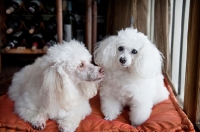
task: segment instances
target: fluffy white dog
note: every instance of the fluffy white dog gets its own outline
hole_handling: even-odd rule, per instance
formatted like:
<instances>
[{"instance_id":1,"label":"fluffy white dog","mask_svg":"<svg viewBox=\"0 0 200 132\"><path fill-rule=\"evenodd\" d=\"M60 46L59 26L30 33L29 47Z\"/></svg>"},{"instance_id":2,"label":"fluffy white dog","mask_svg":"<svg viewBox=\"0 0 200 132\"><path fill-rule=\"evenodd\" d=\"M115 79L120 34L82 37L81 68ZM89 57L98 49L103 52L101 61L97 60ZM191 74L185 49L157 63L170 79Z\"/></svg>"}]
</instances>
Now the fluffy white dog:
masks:
<instances>
[{"instance_id":1,"label":"fluffy white dog","mask_svg":"<svg viewBox=\"0 0 200 132\"><path fill-rule=\"evenodd\" d=\"M82 43L73 40L69 42L65 42L62 44L58 44L48 50L47 54L42 57L37 59L33 64L25 67L20 71L13 76L12 84L9 88L8 94L11 100L15 101L15 111L21 118L30 123L36 129L40 130L44 129L46 124L46 120L50 119L54 120L58 123L60 131L66 132L70 132L75 131L79 124L81 120L85 118L91 111L89 103L89 99L95 95L96 95L98 88L97 83L103 79L104 71L99 67L91 64L91 55Z\"/></svg>"},{"instance_id":2,"label":"fluffy white dog","mask_svg":"<svg viewBox=\"0 0 200 132\"><path fill-rule=\"evenodd\" d=\"M162 55L159 51L154 44L151 43L145 35L132 28L127 28L118 32L118 35L109 37L100 42L96 45L94 53L94 57L95 63L103 67L105 74L104 80L102 82L102 88L100 89L101 109L105 117L105 119L110 120L116 119L118 115L122 112L124 106L127 105L130 107L130 119L133 126L136 126L141 124L147 120L151 114L152 108L154 105L168 98L169 93L164 85L163 78L164 78L161 71L162 63Z\"/></svg>"}]
</instances>

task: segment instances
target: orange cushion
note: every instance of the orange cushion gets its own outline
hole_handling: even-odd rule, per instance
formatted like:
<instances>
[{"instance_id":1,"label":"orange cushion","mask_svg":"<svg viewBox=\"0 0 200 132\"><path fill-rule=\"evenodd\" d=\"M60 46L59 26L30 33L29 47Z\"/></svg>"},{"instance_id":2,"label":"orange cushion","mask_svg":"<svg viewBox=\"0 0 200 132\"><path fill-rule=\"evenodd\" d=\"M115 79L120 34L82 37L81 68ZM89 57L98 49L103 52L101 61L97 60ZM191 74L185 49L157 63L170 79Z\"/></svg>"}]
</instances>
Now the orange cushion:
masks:
<instances>
[{"instance_id":1,"label":"orange cushion","mask_svg":"<svg viewBox=\"0 0 200 132\"><path fill-rule=\"evenodd\" d=\"M164 131L166 132L171 131L185 131L190 132L195 131L193 125L179 106L173 93L169 85L165 79L166 86L170 93L169 99L160 103L153 107L153 110L150 117L146 122L139 126L135 128L130 125L129 115L129 111L128 107L124 108L124 112L116 119L112 121L107 121L103 119L104 117L100 110L100 100L98 95L91 99L90 102L92 109L92 113L83 120L81 122L79 126L76 131L79 132L116 132L136 132L140 131L141 132ZM7 132L26 131L37 132L31 126L30 124L24 121L17 116L13 111L14 107L14 102L10 101L7 95L0 96L0 132ZM46 128L42 131L47 132L54 132L58 131L57 123L49 119L46 123Z\"/></svg>"}]
</instances>

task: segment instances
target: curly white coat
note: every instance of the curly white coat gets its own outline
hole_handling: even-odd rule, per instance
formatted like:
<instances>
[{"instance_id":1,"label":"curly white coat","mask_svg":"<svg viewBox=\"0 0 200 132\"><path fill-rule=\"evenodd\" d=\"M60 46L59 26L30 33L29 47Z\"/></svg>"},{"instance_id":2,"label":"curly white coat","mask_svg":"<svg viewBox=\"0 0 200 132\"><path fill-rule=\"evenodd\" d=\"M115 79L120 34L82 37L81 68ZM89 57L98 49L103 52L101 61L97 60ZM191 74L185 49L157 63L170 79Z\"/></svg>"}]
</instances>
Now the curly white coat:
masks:
<instances>
[{"instance_id":1,"label":"curly white coat","mask_svg":"<svg viewBox=\"0 0 200 132\"><path fill-rule=\"evenodd\" d=\"M137 31L137 29L131 28L127 28L118 32L118 35L109 37L100 42L96 45L94 53L94 57L95 63L103 67L105 72L105 76L102 82L102 88L100 89L101 109L107 120L112 120L116 119L118 115L122 112L124 106L126 105L130 106L130 119L133 126L140 125L148 119L152 111L152 107L156 104L168 98L169 93L164 85L163 78L164 78L161 71L162 65L162 55L159 51L154 44L152 44L144 34Z\"/></svg>"},{"instance_id":2,"label":"curly white coat","mask_svg":"<svg viewBox=\"0 0 200 132\"><path fill-rule=\"evenodd\" d=\"M89 103L89 99L96 95L97 91L97 82L101 81L103 76L103 70L99 67L95 66L91 64L91 55L86 49L83 44L77 41L73 40L69 42L63 42L62 44L58 44L48 50L47 54L42 57L38 58L33 64L25 67L14 75L12 82L12 84L9 88L8 94L11 100L15 101L15 111L21 118L30 123L36 129L40 130L44 129L46 124L46 120L50 119L54 120L58 123L60 131L67 132L71 132L75 131L79 124L81 120L85 118L85 116L90 114L91 110Z\"/></svg>"}]
</instances>

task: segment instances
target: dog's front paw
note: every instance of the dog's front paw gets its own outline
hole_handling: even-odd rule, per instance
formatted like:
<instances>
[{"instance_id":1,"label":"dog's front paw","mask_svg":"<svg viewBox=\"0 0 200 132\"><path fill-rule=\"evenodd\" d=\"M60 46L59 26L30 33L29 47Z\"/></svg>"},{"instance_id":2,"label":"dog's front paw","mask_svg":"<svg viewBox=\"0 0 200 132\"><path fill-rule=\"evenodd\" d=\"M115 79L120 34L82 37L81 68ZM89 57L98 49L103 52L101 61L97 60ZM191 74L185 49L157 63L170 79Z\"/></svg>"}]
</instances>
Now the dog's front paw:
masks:
<instances>
[{"instance_id":1,"label":"dog's front paw","mask_svg":"<svg viewBox=\"0 0 200 132\"><path fill-rule=\"evenodd\" d=\"M72 130L65 128L67 129L60 127L59 130L59 132L74 132L74 130Z\"/></svg>"},{"instance_id":2,"label":"dog's front paw","mask_svg":"<svg viewBox=\"0 0 200 132\"><path fill-rule=\"evenodd\" d=\"M108 117L103 118L106 120L112 121L114 119L112 119Z\"/></svg>"},{"instance_id":3,"label":"dog's front paw","mask_svg":"<svg viewBox=\"0 0 200 132\"><path fill-rule=\"evenodd\" d=\"M46 120L47 118L45 114L40 114L38 115L31 118L30 119L32 120L28 121L32 126L34 129L39 130L43 130L45 128L46 124Z\"/></svg>"},{"instance_id":4,"label":"dog's front paw","mask_svg":"<svg viewBox=\"0 0 200 132\"><path fill-rule=\"evenodd\" d=\"M35 129L40 131L44 129L46 125L46 123L44 122L37 122L33 124L32 123L32 127Z\"/></svg>"},{"instance_id":5,"label":"dog's front paw","mask_svg":"<svg viewBox=\"0 0 200 132\"><path fill-rule=\"evenodd\" d=\"M75 132L75 131L78 126L75 126L71 124L69 124L65 126L59 126L59 131L62 132Z\"/></svg>"},{"instance_id":6,"label":"dog's front paw","mask_svg":"<svg viewBox=\"0 0 200 132\"><path fill-rule=\"evenodd\" d=\"M115 117L107 116L103 118L106 120L107 120L111 121L117 118Z\"/></svg>"},{"instance_id":7,"label":"dog's front paw","mask_svg":"<svg viewBox=\"0 0 200 132\"><path fill-rule=\"evenodd\" d=\"M104 117L105 115L104 119L107 120L111 121L117 118L118 116L118 114L119 116L121 112L116 111L118 112L114 112L114 111L110 113L109 112L105 112L104 110Z\"/></svg>"}]
</instances>

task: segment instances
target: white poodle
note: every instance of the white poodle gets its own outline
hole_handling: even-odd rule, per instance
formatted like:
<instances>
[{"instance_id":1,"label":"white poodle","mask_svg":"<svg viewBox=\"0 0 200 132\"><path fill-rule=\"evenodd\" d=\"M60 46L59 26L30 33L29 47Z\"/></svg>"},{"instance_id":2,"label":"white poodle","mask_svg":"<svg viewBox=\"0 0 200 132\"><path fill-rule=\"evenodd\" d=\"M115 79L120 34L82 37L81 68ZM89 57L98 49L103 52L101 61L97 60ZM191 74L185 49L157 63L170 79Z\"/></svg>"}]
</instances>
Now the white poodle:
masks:
<instances>
[{"instance_id":1,"label":"white poodle","mask_svg":"<svg viewBox=\"0 0 200 132\"><path fill-rule=\"evenodd\" d=\"M105 74L104 78L102 82L102 88L100 89L101 109L104 115L106 120L111 120L116 119L118 115L122 112L124 106L128 105L130 108L130 119L133 126L140 125L148 119L151 113L153 106L158 103L168 98L169 93L165 87L163 80L164 78L161 71L162 63L162 55L159 51L154 44L151 43L145 35L132 28L127 28L118 32L118 35L109 37L100 42L96 45L94 53L94 57L95 63L103 67Z\"/></svg>"},{"instance_id":2,"label":"white poodle","mask_svg":"<svg viewBox=\"0 0 200 132\"><path fill-rule=\"evenodd\" d=\"M89 103L89 99L96 95L98 89L97 83L102 80L104 75L104 71L100 67L94 66L91 62L91 55L82 43L73 40L69 42L65 42L62 44L58 44L50 48L47 53L43 57L39 58L31 65L26 66L22 70L15 74L12 81L12 84L9 88L8 94L11 100L15 101L15 112L23 119L28 122L36 129L40 130L44 129L46 124L46 120L51 119L56 121L59 126L59 130L63 132L71 132L75 131L79 124L82 119L86 116L90 114L91 110Z\"/></svg>"}]
</instances>

